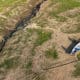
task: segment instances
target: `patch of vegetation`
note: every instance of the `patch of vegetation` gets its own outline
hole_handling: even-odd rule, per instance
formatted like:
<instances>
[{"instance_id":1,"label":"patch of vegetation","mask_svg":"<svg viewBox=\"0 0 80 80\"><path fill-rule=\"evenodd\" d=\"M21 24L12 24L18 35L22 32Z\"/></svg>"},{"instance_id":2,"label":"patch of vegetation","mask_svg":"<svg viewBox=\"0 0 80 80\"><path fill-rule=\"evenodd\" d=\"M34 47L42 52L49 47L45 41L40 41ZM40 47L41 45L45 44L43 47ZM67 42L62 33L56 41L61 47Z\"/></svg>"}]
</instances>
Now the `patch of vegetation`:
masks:
<instances>
[{"instance_id":1,"label":"patch of vegetation","mask_svg":"<svg viewBox=\"0 0 80 80\"><path fill-rule=\"evenodd\" d=\"M60 29L63 31L62 32L70 34L73 33L80 33L80 23L70 26L69 25L66 29L66 26L64 29ZM74 27L74 28L73 29L73 27Z\"/></svg>"},{"instance_id":2,"label":"patch of vegetation","mask_svg":"<svg viewBox=\"0 0 80 80\"><path fill-rule=\"evenodd\" d=\"M55 15L57 21L63 22L67 20L67 18L62 16ZM53 14L53 16L54 16L54 15Z\"/></svg>"},{"instance_id":3,"label":"patch of vegetation","mask_svg":"<svg viewBox=\"0 0 80 80\"><path fill-rule=\"evenodd\" d=\"M58 53L56 49L50 49L46 51L45 54L46 57L49 58L57 59L58 57Z\"/></svg>"},{"instance_id":4,"label":"patch of vegetation","mask_svg":"<svg viewBox=\"0 0 80 80\"><path fill-rule=\"evenodd\" d=\"M37 34L37 38L34 43L34 45L31 51L33 56L35 53L35 51L34 51L36 47L42 45L42 44L50 39L51 39L52 32L41 29L28 29L28 32L32 34L31 35L35 32Z\"/></svg>"},{"instance_id":5,"label":"patch of vegetation","mask_svg":"<svg viewBox=\"0 0 80 80\"><path fill-rule=\"evenodd\" d=\"M35 50L36 46L34 45L31 51L32 56L34 56L36 54Z\"/></svg>"},{"instance_id":6,"label":"patch of vegetation","mask_svg":"<svg viewBox=\"0 0 80 80\"><path fill-rule=\"evenodd\" d=\"M40 29L28 29L28 33L29 31L32 35L34 31L37 35L37 38L34 43L34 45L31 52L32 52L32 55L35 55L35 51L34 51L36 47L42 45L42 44L52 38L51 37L52 32Z\"/></svg>"},{"instance_id":7,"label":"patch of vegetation","mask_svg":"<svg viewBox=\"0 0 80 80\"><path fill-rule=\"evenodd\" d=\"M57 0L55 1L60 3L60 5L57 10L58 11L52 12L58 14L65 11L72 9L76 7L80 7L80 2L79 2L75 0ZM55 0L51 0L53 1Z\"/></svg>"},{"instance_id":8,"label":"patch of vegetation","mask_svg":"<svg viewBox=\"0 0 80 80\"><path fill-rule=\"evenodd\" d=\"M53 11L50 12L50 14L52 17L55 17L58 18L60 21L66 20L66 18L63 18L62 16L58 16L59 13L64 12L66 11L77 7L80 7L80 2L77 1L75 0L51 0L52 3L56 2L55 3L59 3L59 5L56 7L56 10L54 10L54 7L53 7ZM53 5L52 6L53 6Z\"/></svg>"},{"instance_id":9,"label":"patch of vegetation","mask_svg":"<svg viewBox=\"0 0 80 80\"><path fill-rule=\"evenodd\" d=\"M37 33L37 38L35 42L35 46L37 46L41 45L46 41L52 38L51 37L52 32L41 29L28 29L28 32L31 33L31 36L34 32Z\"/></svg>"},{"instance_id":10,"label":"patch of vegetation","mask_svg":"<svg viewBox=\"0 0 80 80\"><path fill-rule=\"evenodd\" d=\"M0 10L1 12L4 8L5 6L5 8L14 6L15 5L19 5L17 4L23 3L28 0L16 0L18 1L14 0L0 0Z\"/></svg>"},{"instance_id":11,"label":"patch of vegetation","mask_svg":"<svg viewBox=\"0 0 80 80\"><path fill-rule=\"evenodd\" d=\"M80 15L80 13L78 12L74 13L76 14L68 14L68 17L73 18L77 17L77 19Z\"/></svg>"},{"instance_id":12,"label":"patch of vegetation","mask_svg":"<svg viewBox=\"0 0 80 80\"><path fill-rule=\"evenodd\" d=\"M44 27L49 24L48 23L47 19L42 18L41 20L36 21L37 25L41 27Z\"/></svg>"},{"instance_id":13,"label":"patch of vegetation","mask_svg":"<svg viewBox=\"0 0 80 80\"><path fill-rule=\"evenodd\" d=\"M73 73L73 76L78 77L80 76L80 62L79 62L75 65L75 69Z\"/></svg>"},{"instance_id":14,"label":"patch of vegetation","mask_svg":"<svg viewBox=\"0 0 80 80\"><path fill-rule=\"evenodd\" d=\"M10 69L15 67L18 66L19 62L18 57L12 57L14 58L9 58L4 60L0 65L0 68Z\"/></svg>"},{"instance_id":15,"label":"patch of vegetation","mask_svg":"<svg viewBox=\"0 0 80 80\"><path fill-rule=\"evenodd\" d=\"M77 55L78 60L80 60L80 51Z\"/></svg>"},{"instance_id":16,"label":"patch of vegetation","mask_svg":"<svg viewBox=\"0 0 80 80\"><path fill-rule=\"evenodd\" d=\"M37 30L36 29L38 36L38 37L36 41L35 42L36 47L37 46L41 45L46 41L50 39L51 39L51 34L53 33L46 31L45 31L41 29Z\"/></svg>"},{"instance_id":17,"label":"patch of vegetation","mask_svg":"<svg viewBox=\"0 0 80 80\"><path fill-rule=\"evenodd\" d=\"M32 71L33 65L31 57L30 59L26 61L26 62L23 66L23 67L25 70L26 77L28 75L31 75L35 73Z\"/></svg>"},{"instance_id":18,"label":"patch of vegetation","mask_svg":"<svg viewBox=\"0 0 80 80\"><path fill-rule=\"evenodd\" d=\"M31 60L29 61L28 62L25 67L27 68L25 69L31 69L32 67L32 61Z\"/></svg>"},{"instance_id":19,"label":"patch of vegetation","mask_svg":"<svg viewBox=\"0 0 80 80\"><path fill-rule=\"evenodd\" d=\"M23 46L21 46L16 44L16 46L14 44L9 45L9 47L6 47L3 49L3 51L2 51L2 55L7 55L7 57L9 57L14 54L18 55L22 53ZM11 46L12 45L12 46Z\"/></svg>"}]
</instances>

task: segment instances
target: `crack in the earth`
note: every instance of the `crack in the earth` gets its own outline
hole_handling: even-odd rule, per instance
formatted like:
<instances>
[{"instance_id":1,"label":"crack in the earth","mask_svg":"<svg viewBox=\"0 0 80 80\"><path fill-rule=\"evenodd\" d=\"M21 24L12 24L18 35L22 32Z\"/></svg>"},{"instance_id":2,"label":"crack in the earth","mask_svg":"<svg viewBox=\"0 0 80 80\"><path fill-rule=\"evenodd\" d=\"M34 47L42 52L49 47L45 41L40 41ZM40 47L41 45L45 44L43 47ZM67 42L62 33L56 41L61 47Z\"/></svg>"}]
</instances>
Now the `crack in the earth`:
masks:
<instances>
[{"instance_id":1,"label":"crack in the earth","mask_svg":"<svg viewBox=\"0 0 80 80\"><path fill-rule=\"evenodd\" d=\"M38 12L39 11L41 6L44 2L44 1L48 1L47 0L43 0L35 6L32 10L30 14L28 15L23 19L17 23L16 27L12 30L8 31L10 32L4 36L2 41L0 43L0 53L2 51L5 45L9 38L10 39L13 35L13 34L21 28L24 28L27 24L28 26L29 21L34 17L35 17Z\"/></svg>"}]
</instances>

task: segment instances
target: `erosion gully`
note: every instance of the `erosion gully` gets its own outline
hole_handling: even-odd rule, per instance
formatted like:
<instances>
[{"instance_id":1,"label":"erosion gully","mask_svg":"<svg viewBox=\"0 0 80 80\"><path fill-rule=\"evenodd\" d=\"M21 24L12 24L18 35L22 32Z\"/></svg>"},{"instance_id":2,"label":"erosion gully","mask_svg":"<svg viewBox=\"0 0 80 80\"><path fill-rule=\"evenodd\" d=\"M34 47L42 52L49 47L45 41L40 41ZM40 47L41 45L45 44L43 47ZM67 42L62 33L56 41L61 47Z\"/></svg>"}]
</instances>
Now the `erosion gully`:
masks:
<instances>
[{"instance_id":1,"label":"erosion gully","mask_svg":"<svg viewBox=\"0 0 80 80\"><path fill-rule=\"evenodd\" d=\"M10 39L13 35L13 34L19 30L20 29L22 29L27 26L31 19L36 16L36 15L40 9L41 5L46 1L48 0L40 0L42 1L36 0L33 1L31 0L31 5L35 5L30 11L29 13L28 11L28 15L26 12L26 16L20 20L18 22L15 26L15 28L9 31L9 33L4 36L2 41L0 43L0 53L2 51L5 45L9 38ZM38 2L37 3L37 4L34 3ZM23 15L25 15L24 13Z\"/></svg>"}]
</instances>

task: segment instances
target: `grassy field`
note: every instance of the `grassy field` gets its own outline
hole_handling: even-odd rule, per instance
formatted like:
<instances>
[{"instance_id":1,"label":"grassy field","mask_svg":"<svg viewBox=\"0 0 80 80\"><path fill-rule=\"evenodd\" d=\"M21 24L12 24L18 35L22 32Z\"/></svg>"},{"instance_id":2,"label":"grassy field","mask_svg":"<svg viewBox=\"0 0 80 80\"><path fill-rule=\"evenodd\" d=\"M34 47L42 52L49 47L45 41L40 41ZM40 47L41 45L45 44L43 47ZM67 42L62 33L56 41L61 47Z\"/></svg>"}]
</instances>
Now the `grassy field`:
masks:
<instances>
[{"instance_id":1,"label":"grassy field","mask_svg":"<svg viewBox=\"0 0 80 80\"><path fill-rule=\"evenodd\" d=\"M79 62L77 64L76 62L74 73L73 71L73 75L76 77L79 77L80 75L80 62Z\"/></svg>"},{"instance_id":2,"label":"grassy field","mask_svg":"<svg viewBox=\"0 0 80 80\"><path fill-rule=\"evenodd\" d=\"M24 6L27 4L27 0L0 0L0 34L1 38L0 41L1 41L4 35L9 32L9 29L11 29L15 27L15 25L19 19L19 18L21 14L22 10L21 10L23 7ZM17 18L16 20L14 19ZM24 8L23 10L25 10Z\"/></svg>"},{"instance_id":3,"label":"grassy field","mask_svg":"<svg viewBox=\"0 0 80 80\"><path fill-rule=\"evenodd\" d=\"M14 80L18 80L16 79L23 80L63 80L79 80L80 78L78 79L77 78L80 77L80 61L75 64L76 63L72 64L73 63L66 65L66 64L65 61L71 59L71 61L75 58L77 58L74 55L72 56L66 53L63 47L66 48L70 45L71 41L70 43L69 36L72 40L73 38L75 39L80 38L80 1L78 0L49 0L45 2L42 5L40 10L34 18L32 18L28 25L23 29L21 29L14 33L12 37L7 41L5 46L0 54L0 80L9 80L7 79ZM19 18L16 19L16 15L17 17L21 11L21 13L22 13L25 8L24 7L27 0L1 0L0 3L0 13L5 12L6 12L6 10L11 8L11 10L4 14L1 14L0 19L0 35L3 35L4 31L6 35L8 29L12 27L14 24L12 23L16 21L11 18L15 18L16 20ZM58 63L60 64L63 62L65 65L64 67L63 65L54 69L53 67ZM51 68L51 70L46 70L47 68ZM80 58L79 54L77 57ZM18 12L16 11L20 11L20 12L16 13ZM35 0L37 1L39 0ZM74 78L75 76L76 78ZM31 8L31 5L30 6ZM8 23L10 24L7 24Z\"/></svg>"},{"instance_id":4,"label":"grassy field","mask_svg":"<svg viewBox=\"0 0 80 80\"><path fill-rule=\"evenodd\" d=\"M60 13L74 8L79 7L80 7L80 2L79 2L75 0L52 0L53 4L55 1L55 3L59 3L59 6L56 8L58 9L52 12L54 16L55 15L56 15Z\"/></svg>"},{"instance_id":5,"label":"grassy field","mask_svg":"<svg viewBox=\"0 0 80 80\"><path fill-rule=\"evenodd\" d=\"M22 3L26 2L28 0L0 0L0 12L1 12L5 9L6 10L8 8L16 6L21 4Z\"/></svg>"}]
</instances>

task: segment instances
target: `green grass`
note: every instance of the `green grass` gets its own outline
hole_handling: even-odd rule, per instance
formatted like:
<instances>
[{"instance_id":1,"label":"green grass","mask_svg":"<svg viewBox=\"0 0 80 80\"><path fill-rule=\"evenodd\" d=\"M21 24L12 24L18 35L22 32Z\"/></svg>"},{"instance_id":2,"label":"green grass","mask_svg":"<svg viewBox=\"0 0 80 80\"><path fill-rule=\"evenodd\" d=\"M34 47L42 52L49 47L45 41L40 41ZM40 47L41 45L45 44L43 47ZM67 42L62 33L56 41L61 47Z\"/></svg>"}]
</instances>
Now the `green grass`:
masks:
<instances>
[{"instance_id":1,"label":"green grass","mask_svg":"<svg viewBox=\"0 0 80 80\"><path fill-rule=\"evenodd\" d=\"M64 17L61 18L62 17L58 16L59 13L67 11L71 9L73 9L77 7L80 7L80 2L79 2L75 0L51 0L53 4L55 1L55 5L57 3L59 3L59 6L55 8L57 9L55 11L53 6L53 11L50 12L50 14L53 18L54 17L61 19L63 22L62 18ZM65 19L66 18L64 18L64 19Z\"/></svg>"},{"instance_id":2,"label":"green grass","mask_svg":"<svg viewBox=\"0 0 80 80\"><path fill-rule=\"evenodd\" d=\"M32 61L31 60L29 61L28 62L25 67L27 68L25 69L31 69L32 67Z\"/></svg>"},{"instance_id":3,"label":"green grass","mask_svg":"<svg viewBox=\"0 0 80 80\"><path fill-rule=\"evenodd\" d=\"M37 37L35 41L32 49L31 52L33 56L35 55L35 51L34 51L36 47L42 45L42 44L50 39L51 39L52 33L52 32L41 29L30 29L26 30L30 33L31 33L32 36L34 32L35 33L37 34Z\"/></svg>"},{"instance_id":4,"label":"green grass","mask_svg":"<svg viewBox=\"0 0 80 80\"><path fill-rule=\"evenodd\" d=\"M38 26L42 27L46 27L48 24L48 23L47 19L43 18L39 18L38 21L36 18L35 22L36 22Z\"/></svg>"},{"instance_id":5,"label":"green grass","mask_svg":"<svg viewBox=\"0 0 80 80\"><path fill-rule=\"evenodd\" d=\"M12 57L14 58L9 58L4 60L0 65L0 68L10 69L13 68L18 65L19 61L18 63L18 57Z\"/></svg>"},{"instance_id":6,"label":"green grass","mask_svg":"<svg viewBox=\"0 0 80 80\"><path fill-rule=\"evenodd\" d=\"M76 7L80 7L80 2L78 2L75 0L55 0L61 4L60 5L57 10L57 11L53 12L56 13L57 13L57 14L68 10L72 9ZM54 0L53 0L53 1L54 1Z\"/></svg>"},{"instance_id":7,"label":"green grass","mask_svg":"<svg viewBox=\"0 0 80 80\"><path fill-rule=\"evenodd\" d=\"M41 45L48 40L51 39L51 34L53 33L46 31L45 31L41 29L37 30L38 37L35 42L36 47L37 46Z\"/></svg>"},{"instance_id":8,"label":"green grass","mask_svg":"<svg viewBox=\"0 0 80 80\"><path fill-rule=\"evenodd\" d=\"M78 77L80 77L80 62L79 62L75 65L75 69L73 73L73 76Z\"/></svg>"},{"instance_id":9,"label":"green grass","mask_svg":"<svg viewBox=\"0 0 80 80\"><path fill-rule=\"evenodd\" d=\"M24 2L28 0L0 0L0 12L4 9L8 7L12 7L13 6Z\"/></svg>"},{"instance_id":10,"label":"green grass","mask_svg":"<svg viewBox=\"0 0 80 80\"><path fill-rule=\"evenodd\" d=\"M49 58L57 59L58 58L58 54L57 50L53 49L50 49L46 51L45 54L46 57Z\"/></svg>"},{"instance_id":11,"label":"green grass","mask_svg":"<svg viewBox=\"0 0 80 80\"><path fill-rule=\"evenodd\" d=\"M57 21L63 22L67 20L67 18L62 16L58 16L57 14L52 14L54 18L55 15Z\"/></svg>"},{"instance_id":12,"label":"green grass","mask_svg":"<svg viewBox=\"0 0 80 80\"><path fill-rule=\"evenodd\" d=\"M41 29L28 29L28 32L32 33L31 34L31 35L35 32L37 34L37 38L34 44L36 46L42 45L42 44L50 39L51 39L52 32Z\"/></svg>"}]
</instances>

